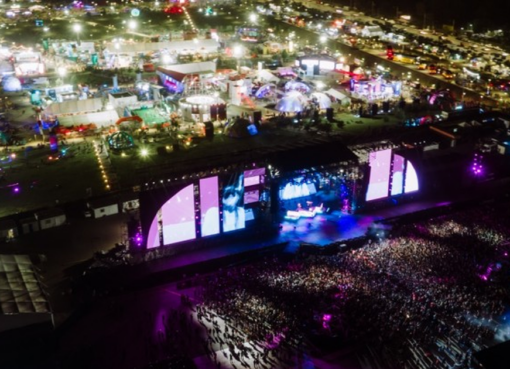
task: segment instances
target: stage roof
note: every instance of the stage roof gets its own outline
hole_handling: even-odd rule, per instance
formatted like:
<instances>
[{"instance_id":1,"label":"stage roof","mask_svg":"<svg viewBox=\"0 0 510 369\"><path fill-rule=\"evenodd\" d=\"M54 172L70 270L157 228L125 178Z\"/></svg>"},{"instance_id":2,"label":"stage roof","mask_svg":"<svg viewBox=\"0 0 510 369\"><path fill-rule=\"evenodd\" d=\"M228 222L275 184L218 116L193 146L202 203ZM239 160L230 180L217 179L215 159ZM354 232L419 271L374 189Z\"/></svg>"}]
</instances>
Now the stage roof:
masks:
<instances>
[{"instance_id":1,"label":"stage roof","mask_svg":"<svg viewBox=\"0 0 510 369\"><path fill-rule=\"evenodd\" d=\"M350 161L357 161L357 156L335 137L317 136L304 138L300 133L293 136L287 136L271 135L267 136L259 135L242 139L235 139L219 136L212 142L205 140L195 149L175 152L167 163L139 168L136 177L147 183L172 177L222 167L247 163L265 163L273 165L283 172L305 169L312 167Z\"/></svg>"},{"instance_id":2,"label":"stage roof","mask_svg":"<svg viewBox=\"0 0 510 369\"><path fill-rule=\"evenodd\" d=\"M318 166L351 161L357 162L357 156L345 145L338 141L331 141L316 140L312 141L299 142L287 145L282 145L285 149L281 151L272 153L268 155L268 162L281 171L291 171L301 169L305 169Z\"/></svg>"},{"instance_id":3,"label":"stage roof","mask_svg":"<svg viewBox=\"0 0 510 369\"><path fill-rule=\"evenodd\" d=\"M50 311L47 299L39 283L37 274L28 255L0 255L0 315L7 315L25 313L49 313Z\"/></svg>"}]
</instances>

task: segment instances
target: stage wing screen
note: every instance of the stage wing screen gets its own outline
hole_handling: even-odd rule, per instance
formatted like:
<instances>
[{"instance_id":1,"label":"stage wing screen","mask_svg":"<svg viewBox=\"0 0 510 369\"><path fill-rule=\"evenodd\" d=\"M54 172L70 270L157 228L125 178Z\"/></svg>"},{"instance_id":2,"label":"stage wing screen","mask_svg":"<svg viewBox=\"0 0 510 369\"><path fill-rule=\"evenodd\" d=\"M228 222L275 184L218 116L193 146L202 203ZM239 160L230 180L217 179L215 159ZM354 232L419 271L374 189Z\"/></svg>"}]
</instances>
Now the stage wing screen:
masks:
<instances>
[{"instance_id":1,"label":"stage wing screen","mask_svg":"<svg viewBox=\"0 0 510 369\"><path fill-rule=\"evenodd\" d=\"M178 242L195 239L196 237L194 202L194 191L193 184L190 184L175 195L164 204L162 208L162 229L164 246Z\"/></svg>"},{"instance_id":2,"label":"stage wing screen","mask_svg":"<svg viewBox=\"0 0 510 369\"><path fill-rule=\"evenodd\" d=\"M370 153L369 159L370 172L368 188L366 196L366 201L369 201L384 198L388 196L391 156L392 150L390 149Z\"/></svg>"},{"instance_id":3,"label":"stage wing screen","mask_svg":"<svg viewBox=\"0 0 510 369\"><path fill-rule=\"evenodd\" d=\"M161 246L160 242L159 231L160 231L159 226L158 219L161 213L162 212L158 211L157 215L153 218L148 235L147 240L147 249L155 248Z\"/></svg>"},{"instance_id":4,"label":"stage wing screen","mask_svg":"<svg viewBox=\"0 0 510 369\"><path fill-rule=\"evenodd\" d=\"M404 180L404 159L402 156L395 154L393 159L392 178L391 195L393 196L402 194L403 190Z\"/></svg>"},{"instance_id":5,"label":"stage wing screen","mask_svg":"<svg viewBox=\"0 0 510 369\"><path fill-rule=\"evenodd\" d=\"M223 188L222 201L223 232L228 232L246 228L245 227L245 220L244 197L244 177L243 173L238 175L233 175Z\"/></svg>"},{"instance_id":6,"label":"stage wing screen","mask_svg":"<svg viewBox=\"0 0 510 369\"><path fill-rule=\"evenodd\" d=\"M419 190L419 183L417 173L414 167L410 161L407 161L406 172L405 181L404 192L407 193L417 191Z\"/></svg>"},{"instance_id":7,"label":"stage wing screen","mask_svg":"<svg viewBox=\"0 0 510 369\"><path fill-rule=\"evenodd\" d=\"M201 236L207 236L214 235L220 233L219 201L218 177L209 177L211 178L200 179L199 185L200 195L201 225Z\"/></svg>"}]
</instances>

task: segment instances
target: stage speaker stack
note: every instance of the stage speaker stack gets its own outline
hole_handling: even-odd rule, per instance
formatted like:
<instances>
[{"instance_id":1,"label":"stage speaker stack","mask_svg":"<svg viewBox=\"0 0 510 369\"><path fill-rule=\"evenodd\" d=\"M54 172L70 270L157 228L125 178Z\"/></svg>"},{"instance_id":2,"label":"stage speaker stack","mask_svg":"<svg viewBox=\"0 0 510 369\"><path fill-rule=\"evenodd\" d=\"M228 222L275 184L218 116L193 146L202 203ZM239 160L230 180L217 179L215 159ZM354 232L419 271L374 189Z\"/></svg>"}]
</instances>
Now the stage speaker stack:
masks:
<instances>
[{"instance_id":1,"label":"stage speaker stack","mask_svg":"<svg viewBox=\"0 0 510 369\"><path fill-rule=\"evenodd\" d=\"M333 107L332 109L331 107L326 109L326 117L329 122L332 122L334 118L333 119L334 113Z\"/></svg>"},{"instance_id":2,"label":"stage speaker stack","mask_svg":"<svg viewBox=\"0 0 510 369\"><path fill-rule=\"evenodd\" d=\"M161 147L157 147L157 154L161 156L165 156L167 153L166 147L164 146L159 146Z\"/></svg>"},{"instance_id":3,"label":"stage speaker stack","mask_svg":"<svg viewBox=\"0 0 510 369\"><path fill-rule=\"evenodd\" d=\"M210 121L204 123L205 125L205 134L206 138L213 138L214 136L214 126L212 122Z\"/></svg>"},{"instance_id":4,"label":"stage speaker stack","mask_svg":"<svg viewBox=\"0 0 510 369\"><path fill-rule=\"evenodd\" d=\"M389 101L384 101L382 106L383 110L384 113L388 113L390 109L390 105Z\"/></svg>"},{"instance_id":5,"label":"stage speaker stack","mask_svg":"<svg viewBox=\"0 0 510 369\"><path fill-rule=\"evenodd\" d=\"M253 114L253 121L258 131L260 128L262 117L262 112L260 111L254 111Z\"/></svg>"}]
</instances>

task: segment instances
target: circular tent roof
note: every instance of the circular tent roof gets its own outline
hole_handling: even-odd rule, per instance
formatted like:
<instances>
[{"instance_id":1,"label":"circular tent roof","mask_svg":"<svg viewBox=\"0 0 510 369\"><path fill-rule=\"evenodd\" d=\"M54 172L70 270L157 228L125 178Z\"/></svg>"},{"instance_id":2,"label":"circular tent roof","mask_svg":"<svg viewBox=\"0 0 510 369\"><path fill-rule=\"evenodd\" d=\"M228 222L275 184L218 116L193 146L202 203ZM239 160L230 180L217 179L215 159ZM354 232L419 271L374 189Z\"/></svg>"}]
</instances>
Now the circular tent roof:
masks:
<instances>
[{"instance_id":1,"label":"circular tent roof","mask_svg":"<svg viewBox=\"0 0 510 369\"><path fill-rule=\"evenodd\" d=\"M331 100L326 94L319 92L315 92L311 94L312 99L316 100L316 101L318 104L320 109L326 109L331 107Z\"/></svg>"},{"instance_id":2,"label":"circular tent roof","mask_svg":"<svg viewBox=\"0 0 510 369\"><path fill-rule=\"evenodd\" d=\"M3 87L4 91L10 92L19 91L21 90L21 83L19 79L13 76L10 76L3 80Z\"/></svg>"},{"instance_id":3,"label":"circular tent roof","mask_svg":"<svg viewBox=\"0 0 510 369\"><path fill-rule=\"evenodd\" d=\"M277 111L284 112L301 112L307 103L307 99L303 95L296 91L292 91L284 95L281 100L279 100L275 107Z\"/></svg>"}]
</instances>

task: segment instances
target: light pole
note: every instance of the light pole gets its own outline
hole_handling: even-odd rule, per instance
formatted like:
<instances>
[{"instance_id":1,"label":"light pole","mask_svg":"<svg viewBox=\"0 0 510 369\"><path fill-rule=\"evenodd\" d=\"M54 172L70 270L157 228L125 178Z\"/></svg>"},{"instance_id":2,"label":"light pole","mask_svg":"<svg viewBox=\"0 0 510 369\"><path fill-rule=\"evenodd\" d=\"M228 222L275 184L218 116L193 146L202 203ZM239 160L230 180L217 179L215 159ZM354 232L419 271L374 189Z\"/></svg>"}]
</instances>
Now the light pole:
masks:
<instances>
[{"instance_id":1,"label":"light pole","mask_svg":"<svg viewBox=\"0 0 510 369\"><path fill-rule=\"evenodd\" d=\"M233 49L233 54L234 56L237 60L237 70L239 74L240 68L240 59L243 53L242 47L239 45L235 45Z\"/></svg>"},{"instance_id":2,"label":"light pole","mask_svg":"<svg viewBox=\"0 0 510 369\"><path fill-rule=\"evenodd\" d=\"M58 73L62 80L62 83L65 83L65 77L67 73L67 71L66 67L62 66L60 67L59 67L57 71L58 71Z\"/></svg>"},{"instance_id":3,"label":"light pole","mask_svg":"<svg viewBox=\"0 0 510 369\"><path fill-rule=\"evenodd\" d=\"M76 23L73 25L73 29L77 36L77 42L80 43L80 36L79 36L82 29L82 28L81 24Z\"/></svg>"}]
</instances>

